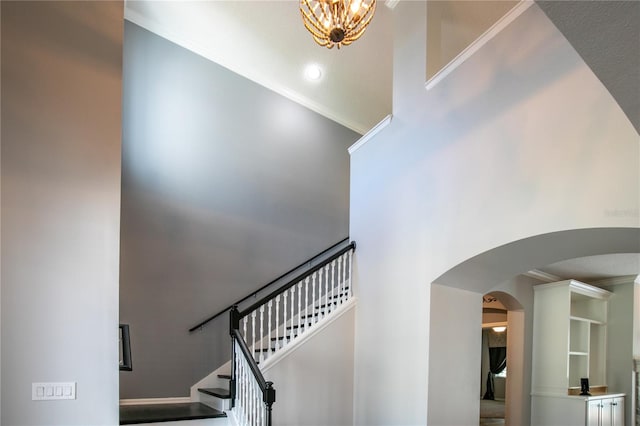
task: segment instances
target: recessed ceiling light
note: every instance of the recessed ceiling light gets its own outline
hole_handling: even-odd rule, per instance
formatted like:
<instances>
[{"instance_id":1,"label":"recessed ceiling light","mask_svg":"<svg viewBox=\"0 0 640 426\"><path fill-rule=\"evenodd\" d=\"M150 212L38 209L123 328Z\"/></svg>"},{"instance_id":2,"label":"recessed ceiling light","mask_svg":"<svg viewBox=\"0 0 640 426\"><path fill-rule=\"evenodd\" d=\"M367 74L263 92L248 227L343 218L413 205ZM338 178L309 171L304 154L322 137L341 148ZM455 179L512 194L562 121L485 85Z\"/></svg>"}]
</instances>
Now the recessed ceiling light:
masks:
<instances>
[{"instance_id":1,"label":"recessed ceiling light","mask_svg":"<svg viewBox=\"0 0 640 426\"><path fill-rule=\"evenodd\" d=\"M320 66L316 64L310 64L305 67L304 74L305 78L310 81L318 81L321 79L322 75L322 70Z\"/></svg>"}]
</instances>

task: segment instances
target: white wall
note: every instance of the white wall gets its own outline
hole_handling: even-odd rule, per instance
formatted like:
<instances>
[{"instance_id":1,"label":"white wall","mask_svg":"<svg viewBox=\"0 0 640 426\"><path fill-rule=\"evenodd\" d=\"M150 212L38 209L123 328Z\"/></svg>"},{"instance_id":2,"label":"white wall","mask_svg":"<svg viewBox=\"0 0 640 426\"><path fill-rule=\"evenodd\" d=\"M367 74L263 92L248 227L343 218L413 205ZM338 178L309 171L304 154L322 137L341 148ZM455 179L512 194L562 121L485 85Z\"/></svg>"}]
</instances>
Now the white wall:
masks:
<instances>
[{"instance_id":1,"label":"white wall","mask_svg":"<svg viewBox=\"0 0 640 426\"><path fill-rule=\"evenodd\" d=\"M629 283L610 286L604 288L613 293L609 300L609 311L607 323L607 383L609 391L613 393L624 392L627 396L625 403L625 424L632 425L632 408L633 384L632 380L633 362L633 327L634 297L635 287L640 284Z\"/></svg>"},{"instance_id":2,"label":"white wall","mask_svg":"<svg viewBox=\"0 0 640 426\"><path fill-rule=\"evenodd\" d=\"M438 357L439 347L429 351L429 287L441 274L473 256L514 241L551 232L587 228L638 227L639 159L638 135L605 88L536 5L532 7L429 92L424 89L425 61L425 2L400 2L395 9L394 118L389 126L352 154L351 175L351 237L359 243L356 257L358 306L356 344L355 423L364 425L391 424L414 425L427 423L427 392L429 357ZM457 384L452 381L441 388L441 392L455 392ZM378 335L388 336L388 346L378 345ZM498 259L485 268L497 268L506 261ZM525 265L521 273L540 265ZM554 247L538 247L552 254ZM409 366L399 373L397 365ZM385 387L376 387L382 377Z\"/></svg>"},{"instance_id":3,"label":"white wall","mask_svg":"<svg viewBox=\"0 0 640 426\"><path fill-rule=\"evenodd\" d=\"M427 424L440 425L471 425L477 423L479 416L479 405L478 390L480 386L480 377L478 372L481 362L481 346L482 296L476 293L450 287L433 284L431 288L431 300L432 304L430 326L430 347L434 349L429 358L429 407ZM475 404L461 404L460 401L475 401Z\"/></svg>"},{"instance_id":4,"label":"white wall","mask_svg":"<svg viewBox=\"0 0 640 426\"><path fill-rule=\"evenodd\" d=\"M2 310L2 424L7 426L30 425L118 425L118 286L122 41L123 11L121 2L2 2L2 171ZM31 402L31 383L54 381L77 381L77 400Z\"/></svg>"},{"instance_id":5,"label":"white wall","mask_svg":"<svg viewBox=\"0 0 640 426\"><path fill-rule=\"evenodd\" d=\"M344 426L353 424L353 376L355 308L351 308L288 355L272 366L265 367L264 375L267 380L273 381L276 389L276 401L273 406L273 422L280 426Z\"/></svg>"}]
</instances>

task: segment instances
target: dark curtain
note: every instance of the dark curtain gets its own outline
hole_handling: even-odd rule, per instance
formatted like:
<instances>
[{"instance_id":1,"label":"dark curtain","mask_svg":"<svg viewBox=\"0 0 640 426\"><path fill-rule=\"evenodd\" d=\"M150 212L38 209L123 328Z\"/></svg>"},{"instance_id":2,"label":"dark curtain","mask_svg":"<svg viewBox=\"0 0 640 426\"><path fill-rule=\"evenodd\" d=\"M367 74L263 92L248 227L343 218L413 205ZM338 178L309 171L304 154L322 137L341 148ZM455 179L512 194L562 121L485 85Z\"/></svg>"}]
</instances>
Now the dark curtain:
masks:
<instances>
[{"instance_id":1,"label":"dark curtain","mask_svg":"<svg viewBox=\"0 0 640 426\"><path fill-rule=\"evenodd\" d=\"M499 373L503 371L506 367L506 347L493 347L489 349L489 364L490 362L489 370L487 378L487 383L485 395L484 394L483 399L488 400L495 400L494 389L494 375Z\"/></svg>"}]
</instances>

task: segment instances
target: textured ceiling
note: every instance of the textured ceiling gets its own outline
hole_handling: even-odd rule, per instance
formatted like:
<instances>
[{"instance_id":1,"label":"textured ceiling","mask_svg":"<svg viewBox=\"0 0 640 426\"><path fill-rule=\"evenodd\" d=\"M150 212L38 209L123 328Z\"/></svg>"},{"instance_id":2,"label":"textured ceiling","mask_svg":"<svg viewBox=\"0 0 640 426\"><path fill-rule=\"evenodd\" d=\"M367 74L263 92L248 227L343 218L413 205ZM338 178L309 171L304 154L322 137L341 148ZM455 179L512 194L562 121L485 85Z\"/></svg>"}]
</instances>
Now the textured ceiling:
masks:
<instances>
[{"instance_id":1,"label":"textured ceiling","mask_svg":"<svg viewBox=\"0 0 640 426\"><path fill-rule=\"evenodd\" d=\"M555 25L559 29L613 96L638 132L640 131L640 1L538 1L537 3Z\"/></svg>"}]
</instances>

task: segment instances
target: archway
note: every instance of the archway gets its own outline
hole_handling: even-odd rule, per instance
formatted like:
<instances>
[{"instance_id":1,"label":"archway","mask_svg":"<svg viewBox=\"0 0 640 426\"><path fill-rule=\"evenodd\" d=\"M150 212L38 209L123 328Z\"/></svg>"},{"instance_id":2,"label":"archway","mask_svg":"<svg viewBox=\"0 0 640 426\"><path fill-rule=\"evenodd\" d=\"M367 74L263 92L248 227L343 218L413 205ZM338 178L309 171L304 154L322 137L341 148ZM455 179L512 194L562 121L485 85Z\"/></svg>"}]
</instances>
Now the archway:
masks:
<instances>
[{"instance_id":1,"label":"archway","mask_svg":"<svg viewBox=\"0 0 640 426\"><path fill-rule=\"evenodd\" d=\"M510 382L509 391L518 393L518 402L512 397L508 415L511 420L507 424L518 425L530 423L531 400L529 395L531 375L531 348L533 301L533 286L541 281L522 275L529 271L564 260L603 254L640 253L640 228L588 228L549 233L522 239L494 248L464 261L448 270L431 284L429 375L429 392L428 415L429 420L443 424L454 424L464 420L467 424L474 418L478 419L478 409L459 410L450 422L445 410L449 408L441 395L454 394L458 396L458 405L477 406L477 390L479 386L480 373L470 384L475 390L463 393L455 381L467 380L469 373L439 373L446 365L480 364L479 354L476 348L480 347L480 338L473 338L481 316L481 304L477 302L483 294L500 291L514 298L522 307L522 311L514 310L510 318L515 323L521 323L523 341L519 345L523 348L521 385L519 393ZM467 341L450 343L447 333L463 337ZM450 314L443 306L456 306L457 315ZM448 324L448 331L444 332L439 328L442 323Z\"/></svg>"},{"instance_id":2,"label":"archway","mask_svg":"<svg viewBox=\"0 0 640 426\"><path fill-rule=\"evenodd\" d=\"M494 390L497 397L504 399L504 410L501 414L505 422L501 424L515 425L520 423L523 409L522 402L527 392L525 384L525 344L525 334L524 307L517 299L508 293L501 291L495 291L483 296L483 350L489 348L490 344L484 340L487 335L486 328L488 328L490 333L494 326L504 326L504 343L506 347L506 364L508 368L503 387L497 386ZM481 400L481 414L480 425L498 424L482 419L486 417L490 418L494 415L490 409L488 413L483 413ZM488 372L488 365L484 365L490 361L483 358L483 364L481 368L481 385ZM497 309L485 308L491 306L492 300L503 309ZM486 382L482 388L482 394L486 397ZM497 311L504 311L503 315ZM498 384L502 381L498 380Z\"/></svg>"}]
</instances>

